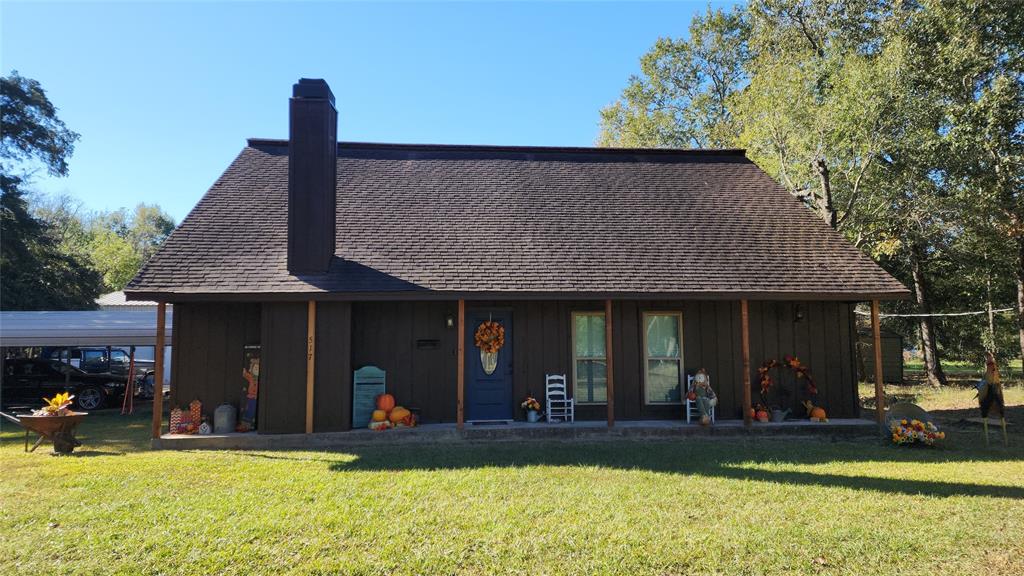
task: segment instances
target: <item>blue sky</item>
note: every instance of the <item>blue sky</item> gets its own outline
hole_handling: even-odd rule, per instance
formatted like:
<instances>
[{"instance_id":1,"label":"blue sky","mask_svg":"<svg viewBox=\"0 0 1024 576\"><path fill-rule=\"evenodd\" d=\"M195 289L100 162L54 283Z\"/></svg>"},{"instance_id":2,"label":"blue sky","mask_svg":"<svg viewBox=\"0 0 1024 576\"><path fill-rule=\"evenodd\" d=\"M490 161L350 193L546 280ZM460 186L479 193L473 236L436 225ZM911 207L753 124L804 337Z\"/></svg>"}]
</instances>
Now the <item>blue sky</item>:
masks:
<instances>
[{"instance_id":1,"label":"blue sky","mask_svg":"<svg viewBox=\"0 0 1024 576\"><path fill-rule=\"evenodd\" d=\"M156 3L53 3L40 1L0 3L0 60L4 75L14 69L41 82L68 126L81 134L67 179L38 178L35 188L50 193L67 192L83 200L89 209L113 209L142 202L159 204L180 221L251 137L284 138L287 134L287 101L292 83L299 77L325 77L336 94L339 113L339 139L359 141L527 145L592 145L597 134L599 108L614 101L643 54L659 36L684 36L692 14L706 10L708 2L538 3L359 3L337 2L284 3L200 2Z\"/></svg>"}]
</instances>

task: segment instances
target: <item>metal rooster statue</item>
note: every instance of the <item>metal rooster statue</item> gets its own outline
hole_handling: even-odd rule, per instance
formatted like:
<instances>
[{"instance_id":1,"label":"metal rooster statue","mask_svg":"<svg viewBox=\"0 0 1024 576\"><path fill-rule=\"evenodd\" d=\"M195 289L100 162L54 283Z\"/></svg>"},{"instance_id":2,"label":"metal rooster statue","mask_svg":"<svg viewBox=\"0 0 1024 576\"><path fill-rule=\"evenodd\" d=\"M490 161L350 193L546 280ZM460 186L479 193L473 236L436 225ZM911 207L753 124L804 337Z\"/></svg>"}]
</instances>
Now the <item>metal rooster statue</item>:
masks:
<instances>
[{"instance_id":1,"label":"metal rooster statue","mask_svg":"<svg viewBox=\"0 0 1024 576\"><path fill-rule=\"evenodd\" d=\"M978 398L984 430L986 445L989 445L988 421L989 415L998 415L1002 429L1004 444L1008 446L1008 440L1006 428L1004 395L999 373L994 356L991 352L986 352L986 371L984 379L978 383Z\"/></svg>"}]
</instances>

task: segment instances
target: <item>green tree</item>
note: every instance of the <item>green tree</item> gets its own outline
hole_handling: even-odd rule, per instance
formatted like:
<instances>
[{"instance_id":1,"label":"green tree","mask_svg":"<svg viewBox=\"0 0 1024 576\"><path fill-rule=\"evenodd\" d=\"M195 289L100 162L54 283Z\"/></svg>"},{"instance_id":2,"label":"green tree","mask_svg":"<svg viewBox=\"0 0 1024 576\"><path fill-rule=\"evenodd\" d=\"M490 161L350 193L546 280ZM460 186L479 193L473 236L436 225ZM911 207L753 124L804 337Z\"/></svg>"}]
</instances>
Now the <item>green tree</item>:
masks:
<instances>
[{"instance_id":1,"label":"green tree","mask_svg":"<svg viewBox=\"0 0 1024 576\"><path fill-rule=\"evenodd\" d=\"M804 0L764 0L750 4L750 84L735 102L736 114L742 127L740 144L747 148L752 158L777 178L789 191L801 198L834 228L855 227L854 218L869 174L893 130L890 111L900 72L900 51L881 49L881 27L891 12L882 1L854 0L840 3Z\"/></svg>"},{"instance_id":2,"label":"green tree","mask_svg":"<svg viewBox=\"0 0 1024 576\"><path fill-rule=\"evenodd\" d=\"M60 251L91 265L90 245L92 237L89 227L89 222L92 216L81 200L68 193L64 193L52 196L35 192L28 197L31 214L48 225L51 233L58 242Z\"/></svg>"},{"instance_id":3,"label":"green tree","mask_svg":"<svg viewBox=\"0 0 1024 576\"><path fill-rule=\"evenodd\" d=\"M908 3L885 0L754 0L743 8L694 19L688 40L661 40L641 59L641 75L630 79L619 101L602 111L600 144L632 146L737 146L824 219L913 288L913 302L888 304L890 310L928 314L946 309L963 310L968 301L987 306L1005 299L1007 250L1013 247L1020 309L1024 311L1024 179L1021 175L1022 141L1021 37L1024 14L1011 0L988 2L926 0ZM939 359L942 346L976 355L984 341L997 342L998 321L982 333L969 317L938 319L926 316L903 323L918 333L932 384L946 382ZM711 70L727 62L731 81L726 91L713 91L713 83L695 82L689 67ZM708 100L725 109L713 115L706 114ZM1024 314L1019 323L1021 351L1024 356ZM694 45L711 48L694 59ZM706 39L735 39L734 44ZM975 282L966 292L962 282ZM976 300L981 287L986 298Z\"/></svg>"},{"instance_id":4,"label":"green tree","mask_svg":"<svg viewBox=\"0 0 1024 576\"><path fill-rule=\"evenodd\" d=\"M100 229L94 232L91 241L91 255L96 267L103 275L104 284L107 290L114 291L122 289L138 272L142 264L142 258L129 241L110 230Z\"/></svg>"},{"instance_id":5,"label":"green tree","mask_svg":"<svg viewBox=\"0 0 1024 576\"><path fill-rule=\"evenodd\" d=\"M72 154L79 135L68 129L57 116L57 111L38 82L21 76L16 71L0 80L0 225L0 308L9 310L42 309L69 309L92 308L101 285L100 276L85 263L62 252L50 226L30 213L23 186L34 170L41 166L54 176L66 176L68 172L67 158Z\"/></svg>"},{"instance_id":6,"label":"green tree","mask_svg":"<svg viewBox=\"0 0 1024 576\"><path fill-rule=\"evenodd\" d=\"M121 290L137 273L174 229L175 225L174 220L157 206L139 203L131 213L125 209L95 216L88 225L89 233L89 252L98 270L103 274L105 287L109 290Z\"/></svg>"},{"instance_id":7,"label":"green tree","mask_svg":"<svg viewBox=\"0 0 1024 576\"><path fill-rule=\"evenodd\" d=\"M988 2L926 2L921 18L921 33L915 37L922 51L932 54L925 77L941 96L946 112L942 128L943 142L947 149L949 162L946 173L957 187L961 203L970 208L963 222L974 237L989 239L975 257L985 262L1001 262L1008 258L1016 262L1011 276L1016 284L1018 346L1024 358L1024 14L1019 3L1012 0L993 0ZM989 283L1001 284L998 277L985 279Z\"/></svg>"},{"instance_id":8,"label":"green tree","mask_svg":"<svg viewBox=\"0 0 1024 576\"><path fill-rule=\"evenodd\" d=\"M121 290L155 252L174 228L176 222L157 205L138 204L132 211L123 208L112 212L88 212L80 201L69 195L37 196L32 199L32 211L35 216L48 223L59 242L60 250L88 264L102 275L104 291Z\"/></svg>"},{"instance_id":9,"label":"green tree","mask_svg":"<svg viewBox=\"0 0 1024 576\"><path fill-rule=\"evenodd\" d=\"M74 153L74 144L80 136L66 127L57 116L57 109L49 100L39 82L20 76L17 71L12 71L8 77L0 78L0 103L4 112L0 115L0 157L5 173L10 175L13 168L9 163L21 163L40 162L53 176L67 176L69 169L66 161Z\"/></svg>"},{"instance_id":10,"label":"green tree","mask_svg":"<svg viewBox=\"0 0 1024 576\"><path fill-rule=\"evenodd\" d=\"M601 130L598 140L599 145L626 147L727 147L735 144L738 128L734 125L731 100L746 83L747 41L748 34L745 9L737 8L730 11L710 11L694 18L689 29L689 38L684 40L660 38L651 50L641 58L641 75L631 77L619 100L601 111Z\"/></svg>"},{"instance_id":11,"label":"green tree","mask_svg":"<svg viewBox=\"0 0 1024 576\"><path fill-rule=\"evenodd\" d=\"M139 255L141 260L140 264L144 264L151 257L167 238L174 229L176 224L173 218L156 205L149 205L140 203L135 208L128 237L135 250Z\"/></svg>"}]
</instances>

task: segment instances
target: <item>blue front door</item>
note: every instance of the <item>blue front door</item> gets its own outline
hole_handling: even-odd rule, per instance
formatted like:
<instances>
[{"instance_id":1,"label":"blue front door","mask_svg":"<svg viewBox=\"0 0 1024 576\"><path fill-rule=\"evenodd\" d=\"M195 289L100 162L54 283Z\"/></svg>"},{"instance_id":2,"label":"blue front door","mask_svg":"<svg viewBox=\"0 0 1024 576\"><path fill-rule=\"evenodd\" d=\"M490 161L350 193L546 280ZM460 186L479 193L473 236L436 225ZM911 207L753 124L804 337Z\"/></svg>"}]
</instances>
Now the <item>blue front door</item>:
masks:
<instances>
[{"instance_id":1,"label":"blue front door","mask_svg":"<svg viewBox=\"0 0 1024 576\"><path fill-rule=\"evenodd\" d=\"M507 311L484 311L467 311L465 354L465 382L466 420L513 420L512 376L512 330L511 313ZM504 327L505 333L504 344L497 353L497 363L492 373L487 374L481 354L481 350L475 345L475 335L479 326L488 319L497 322Z\"/></svg>"}]
</instances>

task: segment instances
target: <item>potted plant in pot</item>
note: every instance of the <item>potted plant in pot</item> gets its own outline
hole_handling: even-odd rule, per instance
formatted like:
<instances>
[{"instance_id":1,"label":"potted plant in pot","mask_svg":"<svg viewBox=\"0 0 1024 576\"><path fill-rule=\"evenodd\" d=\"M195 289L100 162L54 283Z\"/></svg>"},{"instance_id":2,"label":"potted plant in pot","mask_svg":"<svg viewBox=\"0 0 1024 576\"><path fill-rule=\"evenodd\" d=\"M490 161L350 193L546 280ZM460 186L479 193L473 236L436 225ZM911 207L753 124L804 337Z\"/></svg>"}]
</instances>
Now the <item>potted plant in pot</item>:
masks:
<instances>
[{"instance_id":1,"label":"potted plant in pot","mask_svg":"<svg viewBox=\"0 0 1024 576\"><path fill-rule=\"evenodd\" d=\"M526 411L527 421L531 423L539 422L541 406L538 400L533 397L528 395L521 404L521 408Z\"/></svg>"}]
</instances>

